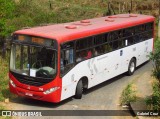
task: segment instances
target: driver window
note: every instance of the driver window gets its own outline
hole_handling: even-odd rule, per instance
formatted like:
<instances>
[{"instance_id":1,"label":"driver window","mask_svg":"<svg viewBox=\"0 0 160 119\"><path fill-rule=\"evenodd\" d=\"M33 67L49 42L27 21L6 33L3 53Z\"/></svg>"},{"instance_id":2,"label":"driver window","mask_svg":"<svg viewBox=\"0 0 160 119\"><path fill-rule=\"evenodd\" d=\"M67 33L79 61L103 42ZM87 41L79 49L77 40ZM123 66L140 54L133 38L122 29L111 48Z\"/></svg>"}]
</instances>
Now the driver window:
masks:
<instances>
[{"instance_id":1,"label":"driver window","mask_svg":"<svg viewBox=\"0 0 160 119\"><path fill-rule=\"evenodd\" d=\"M47 48L43 47L45 48L37 47L31 47L30 50L30 65L31 63L30 70L30 76L34 77L38 77L51 78L56 74L56 52L54 50Z\"/></svg>"},{"instance_id":2,"label":"driver window","mask_svg":"<svg viewBox=\"0 0 160 119\"><path fill-rule=\"evenodd\" d=\"M63 75L69 71L74 65L74 43L72 42L68 42L70 43L63 44L61 47L61 75Z\"/></svg>"}]
</instances>

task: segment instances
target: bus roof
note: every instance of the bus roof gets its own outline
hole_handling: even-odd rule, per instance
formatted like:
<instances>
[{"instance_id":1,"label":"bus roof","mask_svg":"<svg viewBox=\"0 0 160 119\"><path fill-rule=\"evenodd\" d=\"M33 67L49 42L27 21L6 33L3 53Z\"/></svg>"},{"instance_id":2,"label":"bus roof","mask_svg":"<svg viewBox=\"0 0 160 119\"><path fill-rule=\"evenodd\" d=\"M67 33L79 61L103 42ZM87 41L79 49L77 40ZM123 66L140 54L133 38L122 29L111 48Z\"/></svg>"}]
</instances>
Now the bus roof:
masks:
<instances>
[{"instance_id":1,"label":"bus roof","mask_svg":"<svg viewBox=\"0 0 160 119\"><path fill-rule=\"evenodd\" d=\"M119 29L133 26L145 23L154 21L155 18L152 16L136 14L117 14L119 15L108 16L97 18L79 21L67 23L57 24L45 26L34 27L32 28L19 30L14 33L18 34L31 35L36 36L54 39L56 39L59 43L69 41L75 39L79 39L85 37L94 35Z\"/></svg>"}]
</instances>

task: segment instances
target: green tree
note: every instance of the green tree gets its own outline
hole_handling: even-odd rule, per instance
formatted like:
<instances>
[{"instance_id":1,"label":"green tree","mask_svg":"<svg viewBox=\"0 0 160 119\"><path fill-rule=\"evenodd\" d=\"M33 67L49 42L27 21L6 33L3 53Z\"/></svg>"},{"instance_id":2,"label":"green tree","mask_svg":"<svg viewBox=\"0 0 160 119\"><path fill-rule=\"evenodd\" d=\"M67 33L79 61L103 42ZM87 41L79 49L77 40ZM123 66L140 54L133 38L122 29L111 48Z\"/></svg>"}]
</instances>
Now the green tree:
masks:
<instances>
[{"instance_id":1,"label":"green tree","mask_svg":"<svg viewBox=\"0 0 160 119\"><path fill-rule=\"evenodd\" d=\"M13 26L7 26L7 20L13 18L14 14L13 15L14 11L14 5L15 7L14 2L13 0L0 0L0 46L3 46L4 40L13 30Z\"/></svg>"},{"instance_id":2,"label":"green tree","mask_svg":"<svg viewBox=\"0 0 160 119\"><path fill-rule=\"evenodd\" d=\"M154 52L151 53L150 58L153 62L153 70L152 74L159 82L159 88L160 86L160 38L158 39L157 39L155 43L155 47Z\"/></svg>"}]
</instances>

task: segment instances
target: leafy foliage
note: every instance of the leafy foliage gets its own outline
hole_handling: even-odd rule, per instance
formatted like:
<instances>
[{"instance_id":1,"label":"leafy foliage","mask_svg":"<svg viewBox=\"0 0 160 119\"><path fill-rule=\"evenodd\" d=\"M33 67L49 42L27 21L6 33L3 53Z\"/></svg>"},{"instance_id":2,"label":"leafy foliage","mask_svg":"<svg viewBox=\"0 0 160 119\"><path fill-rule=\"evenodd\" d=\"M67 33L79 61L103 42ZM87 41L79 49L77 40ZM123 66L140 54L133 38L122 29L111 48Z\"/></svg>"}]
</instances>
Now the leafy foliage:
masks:
<instances>
[{"instance_id":1,"label":"leafy foliage","mask_svg":"<svg viewBox=\"0 0 160 119\"><path fill-rule=\"evenodd\" d=\"M159 86L160 84L160 39L157 39L155 43L155 47L154 52L153 51L150 55L150 58L153 62L153 71L152 75L159 81Z\"/></svg>"},{"instance_id":2,"label":"leafy foliage","mask_svg":"<svg viewBox=\"0 0 160 119\"><path fill-rule=\"evenodd\" d=\"M130 102L135 102L136 100L136 93L135 89L134 89L132 84L128 84L126 88L124 89L120 98L120 101L121 105L129 105Z\"/></svg>"},{"instance_id":3,"label":"leafy foliage","mask_svg":"<svg viewBox=\"0 0 160 119\"><path fill-rule=\"evenodd\" d=\"M153 69L152 74L157 80L158 81L154 83L153 88L153 93L151 97L152 98L147 98L146 100L146 104L150 106L150 109L156 110L160 110L160 38L157 38L155 43L155 47L154 52L153 51L150 55L150 58L153 62Z\"/></svg>"},{"instance_id":4,"label":"leafy foliage","mask_svg":"<svg viewBox=\"0 0 160 119\"><path fill-rule=\"evenodd\" d=\"M145 101L146 101L146 103L148 106L150 110L156 110L156 111L160 110L160 90L159 86L157 82L156 81L153 85L153 93L151 97L147 97Z\"/></svg>"},{"instance_id":5,"label":"leafy foliage","mask_svg":"<svg viewBox=\"0 0 160 119\"><path fill-rule=\"evenodd\" d=\"M13 16L14 7L14 3L13 0L0 0L0 46L3 45L4 39L5 38L12 32L14 28L12 26L8 27L7 24L7 19L11 19Z\"/></svg>"}]
</instances>

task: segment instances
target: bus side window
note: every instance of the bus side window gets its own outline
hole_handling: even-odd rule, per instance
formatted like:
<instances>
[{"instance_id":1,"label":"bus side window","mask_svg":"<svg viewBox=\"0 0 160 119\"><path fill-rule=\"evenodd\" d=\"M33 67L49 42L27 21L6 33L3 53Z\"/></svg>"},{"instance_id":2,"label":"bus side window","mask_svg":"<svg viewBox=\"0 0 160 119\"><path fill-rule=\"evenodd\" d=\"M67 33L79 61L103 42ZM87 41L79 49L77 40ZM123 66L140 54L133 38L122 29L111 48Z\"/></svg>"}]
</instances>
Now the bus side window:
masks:
<instances>
[{"instance_id":1,"label":"bus side window","mask_svg":"<svg viewBox=\"0 0 160 119\"><path fill-rule=\"evenodd\" d=\"M72 64L74 62L74 58L73 49L70 49L62 51L63 56L62 54L61 57L62 55L62 59L61 59L63 62L64 67L65 65Z\"/></svg>"},{"instance_id":2,"label":"bus side window","mask_svg":"<svg viewBox=\"0 0 160 119\"><path fill-rule=\"evenodd\" d=\"M93 54L93 53L92 49L88 49L90 50L84 50L76 53L76 62L80 62L84 60L86 60L92 58Z\"/></svg>"},{"instance_id":3,"label":"bus side window","mask_svg":"<svg viewBox=\"0 0 160 119\"><path fill-rule=\"evenodd\" d=\"M108 53L108 52L112 51L112 47L111 43L108 43L104 45L104 53Z\"/></svg>"},{"instance_id":4,"label":"bus side window","mask_svg":"<svg viewBox=\"0 0 160 119\"><path fill-rule=\"evenodd\" d=\"M64 75L66 73L73 67L74 63L74 42L67 42L69 43L62 44L61 47L61 60L60 58L61 67L60 65L61 71L61 75Z\"/></svg>"}]
</instances>

